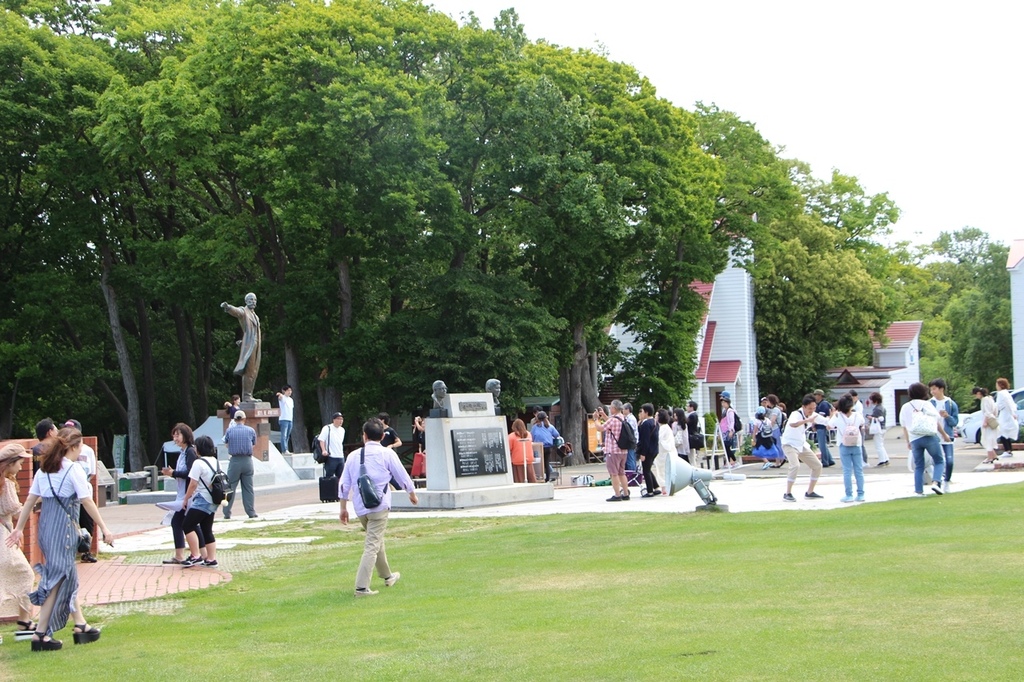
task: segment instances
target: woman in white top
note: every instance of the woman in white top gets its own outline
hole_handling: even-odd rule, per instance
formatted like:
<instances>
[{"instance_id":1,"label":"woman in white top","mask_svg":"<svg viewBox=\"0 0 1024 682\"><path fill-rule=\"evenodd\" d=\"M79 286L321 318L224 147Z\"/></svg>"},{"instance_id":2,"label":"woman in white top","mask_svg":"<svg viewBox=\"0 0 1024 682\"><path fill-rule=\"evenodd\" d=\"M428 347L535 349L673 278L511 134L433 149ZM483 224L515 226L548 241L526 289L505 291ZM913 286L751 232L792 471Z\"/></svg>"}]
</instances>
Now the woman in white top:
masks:
<instances>
[{"instance_id":1,"label":"woman in white top","mask_svg":"<svg viewBox=\"0 0 1024 682\"><path fill-rule=\"evenodd\" d=\"M688 429L686 412L681 408L675 408L673 415L674 419L672 423L671 428L675 444L675 451L678 456L689 461L689 457L691 450L689 429ZM680 444L680 437L682 441Z\"/></svg>"},{"instance_id":2,"label":"woman in white top","mask_svg":"<svg viewBox=\"0 0 1024 682\"><path fill-rule=\"evenodd\" d=\"M854 410L854 399L847 394L840 397L836 404L836 412L828 421L830 427L836 429L844 481L845 495L840 501L845 503L864 500L864 484L862 448L863 442L861 431L864 424L864 417ZM853 495L851 478L856 480L856 499Z\"/></svg>"},{"instance_id":3,"label":"woman in white top","mask_svg":"<svg viewBox=\"0 0 1024 682\"><path fill-rule=\"evenodd\" d=\"M37 539L45 561L36 567L40 580L36 591L29 595L31 603L40 606L39 619L32 642L32 651L58 650L63 643L52 638L52 633L65 627L70 614L74 620L74 640L76 644L97 641L100 637L100 630L87 624L78 602L78 577L75 559L75 551L79 540L77 526L79 503L92 516L105 542L111 545L113 540L92 498L92 491L84 470L77 462L83 436L76 429L64 428L53 438L44 441L45 450L17 525L5 543L10 547L19 544L35 503L42 500L40 517L36 529Z\"/></svg>"},{"instance_id":4,"label":"woman in white top","mask_svg":"<svg viewBox=\"0 0 1024 682\"><path fill-rule=\"evenodd\" d=\"M975 398L979 400L982 419L980 430L980 443L986 451L987 458L982 463L991 465L996 459L996 448L998 440L998 410L995 403L987 388L975 386L972 391ZM997 424L995 428L988 426L990 420Z\"/></svg>"},{"instance_id":5,"label":"woman in white top","mask_svg":"<svg viewBox=\"0 0 1024 682\"><path fill-rule=\"evenodd\" d=\"M188 473L189 483L185 495L186 507L182 527L191 555L181 563L184 568L200 565L215 568L218 564L216 557L216 541L212 528L214 516L217 507L212 498L213 479L219 469L216 447L212 439L207 436L201 436L194 442L198 456L193 463ZM200 554L199 538L200 534L205 541L206 556L205 561Z\"/></svg>"},{"instance_id":6,"label":"woman in white top","mask_svg":"<svg viewBox=\"0 0 1024 682\"><path fill-rule=\"evenodd\" d=\"M664 474L667 458L680 456L677 451L677 447L672 425L670 412L663 408L656 411L656 421L658 425L658 456L655 460L656 468L655 473L657 480L667 483L659 490L667 496L670 482L666 482ZM684 435L684 443L686 439Z\"/></svg>"},{"instance_id":7,"label":"woman in white top","mask_svg":"<svg viewBox=\"0 0 1024 682\"><path fill-rule=\"evenodd\" d=\"M998 440L1002 444L1005 456L1009 456L1013 443L1019 436L1019 428L1017 408L1009 391L1009 381L1005 378L998 378L996 382L997 392L995 396L995 401L998 414Z\"/></svg>"},{"instance_id":8,"label":"woman in white top","mask_svg":"<svg viewBox=\"0 0 1024 682\"><path fill-rule=\"evenodd\" d=\"M914 478L915 494L924 495L923 486L923 479L925 467L925 451L930 455L934 464L933 492L939 495L943 494L941 483L941 474L944 470L944 459L940 443L940 435L943 443L951 440L944 430L943 421L935 407L928 401L929 393L928 388L922 383L916 382L911 384L908 390L910 400L901 408L899 418L907 448L911 453L914 464ZM934 427L929 426L934 422Z\"/></svg>"}]
</instances>

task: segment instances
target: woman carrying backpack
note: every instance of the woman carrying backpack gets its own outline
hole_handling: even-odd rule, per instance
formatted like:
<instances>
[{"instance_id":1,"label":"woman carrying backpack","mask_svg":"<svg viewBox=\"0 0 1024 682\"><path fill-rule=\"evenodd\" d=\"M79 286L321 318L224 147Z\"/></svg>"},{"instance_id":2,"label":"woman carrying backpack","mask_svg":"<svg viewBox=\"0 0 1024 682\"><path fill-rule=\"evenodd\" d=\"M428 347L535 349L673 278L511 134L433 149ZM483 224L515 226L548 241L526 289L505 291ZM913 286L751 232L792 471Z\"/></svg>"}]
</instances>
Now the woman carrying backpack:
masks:
<instances>
[{"instance_id":1,"label":"woman carrying backpack","mask_svg":"<svg viewBox=\"0 0 1024 682\"><path fill-rule=\"evenodd\" d=\"M200 565L215 568L218 564L216 557L216 542L212 528L216 506L213 499L214 478L220 469L215 446L213 440L207 436L201 436L195 440L195 447L199 456L193 464L189 473L189 483L185 498L187 506L183 524L183 530L191 555L180 564L185 568ZM205 561L199 554L198 532L205 539L207 555Z\"/></svg>"},{"instance_id":2,"label":"woman carrying backpack","mask_svg":"<svg viewBox=\"0 0 1024 682\"><path fill-rule=\"evenodd\" d=\"M736 465L736 458L734 451L737 446L736 437L737 433L736 424L737 416L735 411L731 406L731 396L729 392L723 392L720 397L721 411L721 416L719 422L719 426L726 454L726 463L724 468L731 469Z\"/></svg>"},{"instance_id":3,"label":"woman carrying backpack","mask_svg":"<svg viewBox=\"0 0 1024 682\"><path fill-rule=\"evenodd\" d=\"M845 503L864 500L864 484L861 430L864 424L863 416L854 410L854 399L846 393L836 402L836 412L829 421L829 426L836 429L843 472L845 495L840 501ZM857 488L855 499L852 493L851 474L856 481Z\"/></svg>"}]
</instances>

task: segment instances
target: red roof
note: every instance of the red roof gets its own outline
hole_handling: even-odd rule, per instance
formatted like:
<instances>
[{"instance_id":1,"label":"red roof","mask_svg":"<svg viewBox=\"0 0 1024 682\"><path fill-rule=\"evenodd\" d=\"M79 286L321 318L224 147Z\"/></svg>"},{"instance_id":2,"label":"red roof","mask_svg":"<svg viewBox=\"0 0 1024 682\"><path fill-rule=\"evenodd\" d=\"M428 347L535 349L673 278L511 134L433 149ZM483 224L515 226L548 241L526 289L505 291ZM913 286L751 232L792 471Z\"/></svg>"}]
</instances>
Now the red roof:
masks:
<instances>
[{"instance_id":1,"label":"red roof","mask_svg":"<svg viewBox=\"0 0 1024 682\"><path fill-rule=\"evenodd\" d=\"M707 376L710 359L716 327L716 321L708 321L698 366L695 376L695 380L705 380Z\"/></svg>"},{"instance_id":2,"label":"red roof","mask_svg":"<svg viewBox=\"0 0 1024 682\"><path fill-rule=\"evenodd\" d=\"M690 288L704 299L705 303L710 304L711 295L714 288L714 283L708 283L695 281L690 283Z\"/></svg>"},{"instance_id":3,"label":"red roof","mask_svg":"<svg viewBox=\"0 0 1024 682\"><path fill-rule=\"evenodd\" d=\"M737 381L741 364L740 360L729 360L727 361L713 361L709 363L707 375L706 379L707 383L720 384L731 384Z\"/></svg>"},{"instance_id":4,"label":"red roof","mask_svg":"<svg viewBox=\"0 0 1024 682\"><path fill-rule=\"evenodd\" d=\"M920 333L922 326L922 321L902 321L893 323L884 334L888 341L884 347L887 348L909 348ZM883 348L881 342L875 338L873 333L869 331L873 341L873 349L879 349Z\"/></svg>"},{"instance_id":5,"label":"red roof","mask_svg":"<svg viewBox=\"0 0 1024 682\"><path fill-rule=\"evenodd\" d=\"M1014 240L1011 244L1007 264L1007 269L1015 269L1024 259L1024 240Z\"/></svg>"}]
</instances>

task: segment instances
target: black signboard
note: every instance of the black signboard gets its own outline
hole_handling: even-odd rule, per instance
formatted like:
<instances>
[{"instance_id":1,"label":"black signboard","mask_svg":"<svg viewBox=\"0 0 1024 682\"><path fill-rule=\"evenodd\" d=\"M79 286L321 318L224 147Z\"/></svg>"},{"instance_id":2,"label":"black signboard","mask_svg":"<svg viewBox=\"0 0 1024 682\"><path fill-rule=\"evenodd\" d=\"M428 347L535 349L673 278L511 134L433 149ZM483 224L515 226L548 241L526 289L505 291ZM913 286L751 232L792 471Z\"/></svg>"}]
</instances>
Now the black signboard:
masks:
<instances>
[{"instance_id":1,"label":"black signboard","mask_svg":"<svg viewBox=\"0 0 1024 682\"><path fill-rule=\"evenodd\" d=\"M451 433L456 477L486 475L494 475L507 473L507 459L505 451L506 435L502 428L472 428L470 429L452 429Z\"/></svg>"}]
</instances>

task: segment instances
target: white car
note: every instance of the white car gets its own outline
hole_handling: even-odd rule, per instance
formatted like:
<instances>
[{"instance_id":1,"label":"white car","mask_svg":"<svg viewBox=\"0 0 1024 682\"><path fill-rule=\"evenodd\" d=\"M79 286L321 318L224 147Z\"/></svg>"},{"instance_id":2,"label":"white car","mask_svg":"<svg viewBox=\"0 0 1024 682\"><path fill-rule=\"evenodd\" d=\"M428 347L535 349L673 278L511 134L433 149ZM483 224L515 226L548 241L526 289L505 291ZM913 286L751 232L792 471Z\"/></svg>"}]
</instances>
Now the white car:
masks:
<instances>
[{"instance_id":1,"label":"white car","mask_svg":"<svg viewBox=\"0 0 1024 682\"><path fill-rule=\"evenodd\" d=\"M963 418L960 432L964 442L967 442L980 444L980 437L982 421L982 413L980 410L969 414ZM1011 391L1011 396L1016 404L1018 409L1018 417L1019 423L1024 423L1024 388L1019 388Z\"/></svg>"}]
</instances>

